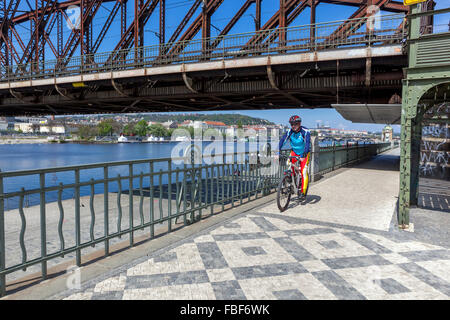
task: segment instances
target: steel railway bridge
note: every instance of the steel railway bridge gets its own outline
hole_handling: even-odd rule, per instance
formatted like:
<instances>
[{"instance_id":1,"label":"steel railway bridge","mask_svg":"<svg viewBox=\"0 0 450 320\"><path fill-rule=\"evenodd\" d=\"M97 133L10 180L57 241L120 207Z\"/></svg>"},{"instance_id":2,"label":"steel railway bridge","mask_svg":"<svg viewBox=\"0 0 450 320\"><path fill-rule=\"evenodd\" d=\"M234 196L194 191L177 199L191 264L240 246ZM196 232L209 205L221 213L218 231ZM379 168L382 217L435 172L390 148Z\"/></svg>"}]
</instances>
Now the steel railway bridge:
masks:
<instances>
[{"instance_id":1,"label":"steel railway bridge","mask_svg":"<svg viewBox=\"0 0 450 320\"><path fill-rule=\"evenodd\" d=\"M175 4L165 0L38 0L32 1L0 0L0 116L55 114L117 113L295 108L335 108L348 119L376 123L402 123L402 131L399 224L406 228L409 223L409 208L417 203L421 130L424 120L448 123L448 106L450 67L450 34L447 26L436 28L434 21L438 15L448 15L450 9L434 10L433 0L408 7L397 1L387 0L280 0L271 16L264 23L261 10L266 0L243 0L234 8L235 12L216 37L211 37L212 19L229 0L201 0L183 1L191 6L170 37L166 33L167 7ZM323 3L353 7L355 11L345 20L317 24L316 11ZM255 23L247 33L237 34L229 33L250 10ZM68 34L63 32L69 8L79 8L79 19ZM303 12L309 15L301 27L292 24ZM159 32L144 29L152 21L159 25ZM155 44L147 44L155 33L159 41ZM101 11L106 14L99 24Z\"/></svg>"},{"instance_id":2,"label":"steel railway bridge","mask_svg":"<svg viewBox=\"0 0 450 320\"><path fill-rule=\"evenodd\" d=\"M261 13L264 0L246 0L216 37L211 37L212 19L221 6L227 4L225 0L195 0L183 19L167 41L165 24L167 0L108 1L104 0L36 1L36 10L22 13L23 1L4 1L0 43L1 75L0 86L0 115L35 114L63 114L121 112L217 110L283 108L330 108L332 103L388 103L392 96L401 94L402 69L408 65L403 43L406 35L405 14L409 9L400 2L381 0L280 0L278 10L262 25ZM329 3L354 7L356 11L347 20L316 24L316 7ZM80 6L80 21L67 36L62 30L69 6ZM248 12L254 12L255 29L241 34L228 34ZM152 19L159 19L159 43L144 46L153 35L145 29ZM308 19L303 26L292 26L297 16L310 10ZM99 29L96 18L104 6L111 8ZM21 24L30 24L29 35L24 34ZM127 9L133 13L134 21L127 21ZM107 36L118 32L116 40L111 41ZM114 27L120 20L120 28Z\"/></svg>"}]
</instances>

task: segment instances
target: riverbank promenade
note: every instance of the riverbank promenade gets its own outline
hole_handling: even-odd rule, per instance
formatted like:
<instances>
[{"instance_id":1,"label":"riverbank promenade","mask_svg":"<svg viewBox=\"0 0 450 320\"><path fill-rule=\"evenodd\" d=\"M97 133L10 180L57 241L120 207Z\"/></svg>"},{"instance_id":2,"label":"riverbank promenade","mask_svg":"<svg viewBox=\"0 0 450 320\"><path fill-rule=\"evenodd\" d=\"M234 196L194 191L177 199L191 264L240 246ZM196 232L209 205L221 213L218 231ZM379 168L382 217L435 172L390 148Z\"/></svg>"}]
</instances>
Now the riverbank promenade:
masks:
<instances>
[{"instance_id":1,"label":"riverbank promenade","mask_svg":"<svg viewBox=\"0 0 450 320\"><path fill-rule=\"evenodd\" d=\"M377 156L370 161L336 171L311 184L307 198L303 203L293 201L285 212L280 213L273 194L224 212L160 237L83 266L77 271L55 277L21 290L14 291L2 299L49 299L118 300L141 299L170 300L301 299L450 299L450 214L448 204L448 183L443 181L435 188L428 182L421 189L419 208L411 209L411 228L407 231L398 229L396 213L399 187L399 149L394 149Z\"/></svg>"}]
</instances>

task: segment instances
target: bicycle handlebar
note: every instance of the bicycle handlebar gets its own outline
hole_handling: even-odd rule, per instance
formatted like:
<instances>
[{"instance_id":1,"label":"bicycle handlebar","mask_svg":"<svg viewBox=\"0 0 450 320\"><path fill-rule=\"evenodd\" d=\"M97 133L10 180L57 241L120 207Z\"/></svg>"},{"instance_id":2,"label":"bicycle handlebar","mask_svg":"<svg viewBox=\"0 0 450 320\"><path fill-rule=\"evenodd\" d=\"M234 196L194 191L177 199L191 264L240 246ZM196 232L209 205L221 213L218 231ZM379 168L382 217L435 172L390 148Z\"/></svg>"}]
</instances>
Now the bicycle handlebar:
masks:
<instances>
[{"instance_id":1,"label":"bicycle handlebar","mask_svg":"<svg viewBox=\"0 0 450 320\"><path fill-rule=\"evenodd\" d=\"M281 158L293 158L299 160L299 159L303 159L303 157L299 156L294 156L288 155L290 156L283 155L278 156Z\"/></svg>"}]
</instances>

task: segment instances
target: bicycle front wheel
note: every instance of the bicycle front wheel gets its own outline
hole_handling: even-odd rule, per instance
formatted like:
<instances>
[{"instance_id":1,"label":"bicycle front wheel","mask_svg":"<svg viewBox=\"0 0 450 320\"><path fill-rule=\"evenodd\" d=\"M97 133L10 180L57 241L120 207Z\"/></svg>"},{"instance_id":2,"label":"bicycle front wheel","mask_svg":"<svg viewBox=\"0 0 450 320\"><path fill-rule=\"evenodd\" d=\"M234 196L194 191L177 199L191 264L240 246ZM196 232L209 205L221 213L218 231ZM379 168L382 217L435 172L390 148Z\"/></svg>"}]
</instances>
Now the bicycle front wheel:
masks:
<instances>
[{"instance_id":1,"label":"bicycle front wheel","mask_svg":"<svg viewBox=\"0 0 450 320\"><path fill-rule=\"evenodd\" d=\"M278 186L277 195L277 205L281 213L282 212L286 210L288 206L290 201L292 188L291 181L291 177L289 176L285 176L280 182Z\"/></svg>"}]
</instances>

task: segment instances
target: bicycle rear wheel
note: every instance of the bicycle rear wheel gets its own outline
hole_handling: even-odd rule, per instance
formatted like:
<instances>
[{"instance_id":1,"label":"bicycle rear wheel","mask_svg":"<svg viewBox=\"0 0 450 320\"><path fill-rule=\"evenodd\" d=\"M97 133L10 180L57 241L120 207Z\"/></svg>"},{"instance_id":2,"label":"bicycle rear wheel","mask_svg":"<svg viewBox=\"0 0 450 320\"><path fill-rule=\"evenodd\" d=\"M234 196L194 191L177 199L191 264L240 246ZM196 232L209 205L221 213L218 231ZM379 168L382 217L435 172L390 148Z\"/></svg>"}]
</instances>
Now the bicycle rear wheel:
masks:
<instances>
[{"instance_id":1,"label":"bicycle rear wheel","mask_svg":"<svg viewBox=\"0 0 450 320\"><path fill-rule=\"evenodd\" d=\"M289 204L291 196L292 188L291 181L291 177L289 176L285 176L280 182L278 186L277 193L277 205L280 211L281 212L285 211L287 208Z\"/></svg>"}]
</instances>

